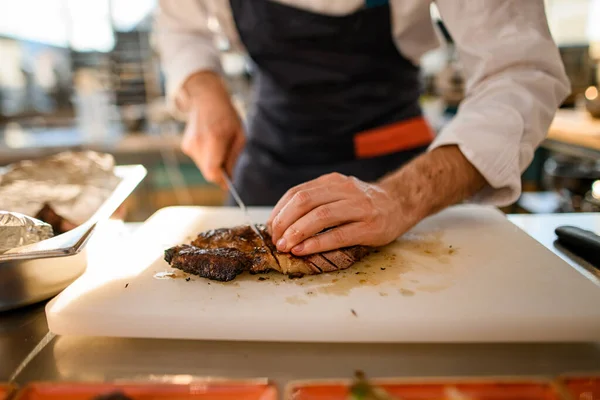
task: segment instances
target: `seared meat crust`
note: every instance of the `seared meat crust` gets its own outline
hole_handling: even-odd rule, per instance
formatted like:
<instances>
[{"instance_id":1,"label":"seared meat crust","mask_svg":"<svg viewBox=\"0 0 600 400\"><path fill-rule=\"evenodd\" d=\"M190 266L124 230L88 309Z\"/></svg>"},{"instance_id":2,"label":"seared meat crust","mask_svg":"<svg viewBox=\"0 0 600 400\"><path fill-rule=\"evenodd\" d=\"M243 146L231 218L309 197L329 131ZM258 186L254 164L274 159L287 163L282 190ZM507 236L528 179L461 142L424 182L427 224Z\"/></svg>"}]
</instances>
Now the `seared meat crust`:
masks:
<instances>
[{"instance_id":1,"label":"seared meat crust","mask_svg":"<svg viewBox=\"0 0 600 400\"><path fill-rule=\"evenodd\" d=\"M369 248L362 246L357 246L325 252L304 257L298 257L291 254L278 252L264 224L257 226L265 240L265 244L249 225L242 225L237 227L214 229L200 233L197 238L193 240L191 245L184 245L176 246L165 251L165 260L173 267L205 278L222 281L229 281L233 279L239 274L245 271L252 273L264 273L270 271L276 271L291 277L318 274L346 269L364 257L370 252Z\"/></svg>"},{"instance_id":2,"label":"seared meat crust","mask_svg":"<svg viewBox=\"0 0 600 400\"><path fill-rule=\"evenodd\" d=\"M222 228L210 230L200 233L196 239L192 241L192 245L201 248L215 249L216 248L234 248L244 253L252 259L251 266L249 270L252 273L263 273L276 268L277 262L268 248L266 248L260 238L249 225L242 225L231 228Z\"/></svg>"},{"instance_id":3,"label":"seared meat crust","mask_svg":"<svg viewBox=\"0 0 600 400\"><path fill-rule=\"evenodd\" d=\"M243 272L249 270L252 260L243 252L237 249L231 248L222 248L206 249L200 248L190 245L181 245L165 250L165 260L173 267L188 273L200 276L206 278L219 281L231 281L238 275Z\"/></svg>"}]
</instances>

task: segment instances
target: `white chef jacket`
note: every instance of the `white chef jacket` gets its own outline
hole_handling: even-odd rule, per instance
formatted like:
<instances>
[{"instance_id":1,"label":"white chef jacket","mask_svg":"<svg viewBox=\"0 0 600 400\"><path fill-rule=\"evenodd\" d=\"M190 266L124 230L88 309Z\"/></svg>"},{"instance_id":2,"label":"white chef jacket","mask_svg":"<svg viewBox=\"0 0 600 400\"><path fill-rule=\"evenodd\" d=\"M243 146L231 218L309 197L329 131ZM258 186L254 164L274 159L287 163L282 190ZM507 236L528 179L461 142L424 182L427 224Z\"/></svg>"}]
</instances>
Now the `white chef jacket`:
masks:
<instances>
[{"instance_id":1,"label":"white chef jacket","mask_svg":"<svg viewBox=\"0 0 600 400\"><path fill-rule=\"evenodd\" d=\"M532 161L535 150L544 139L557 108L570 92L571 88L558 51L549 31L543 0L436 0L435 4L441 17L455 42L466 78L465 96L455 117L436 137L429 150L445 145L457 145L464 155L489 183L472 201L501 206L514 202L521 193L521 174ZM172 106L184 82L191 74L201 70L221 71L219 51L214 39L220 35L227 37L234 47L243 48L238 36L228 0L159 0L155 26L158 46L167 82L168 101ZM422 54L441 45L431 19L430 0L390 0L393 36L400 53L418 65ZM272 0L309 11L329 15L345 15L363 7L365 0Z\"/></svg>"}]
</instances>

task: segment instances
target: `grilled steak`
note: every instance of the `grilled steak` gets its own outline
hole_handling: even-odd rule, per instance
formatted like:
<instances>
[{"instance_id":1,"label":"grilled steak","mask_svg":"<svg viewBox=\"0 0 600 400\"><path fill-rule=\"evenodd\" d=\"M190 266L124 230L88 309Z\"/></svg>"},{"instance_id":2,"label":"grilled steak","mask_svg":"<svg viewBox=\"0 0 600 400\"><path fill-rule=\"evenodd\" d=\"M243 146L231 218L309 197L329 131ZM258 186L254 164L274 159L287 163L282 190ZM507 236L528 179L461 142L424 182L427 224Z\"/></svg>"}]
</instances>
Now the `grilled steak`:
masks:
<instances>
[{"instance_id":1,"label":"grilled steak","mask_svg":"<svg viewBox=\"0 0 600 400\"><path fill-rule=\"evenodd\" d=\"M223 228L211 230L200 233L196 239L192 241L192 245L201 248L211 249L226 248L233 248L242 252L252 259L249 271L252 273L262 273L273 269L277 262L269 249L264 246L263 242L260 238L249 225L242 225L231 228Z\"/></svg>"},{"instance_id":2,"label":"grilled steak","mask_svg":"<svg viewBox=\"0 0 600 400\"><path fill-rule=\"evenodd\" d=\"M362 246L356 246L325 252L304 257L297 257L290 253L284 253L277 251L264 225L257 226L265 240L267 246L248 224L235 227L215 229L203 232L188 245L176 246L166 250L164 259L174 268L206 278L221 281L230 281L242 272L247 271L254 274L276 271L291 277L297 277L341 270L348 268L368 254L369 248Z\"/></svg>"},{"instance_id":3,"label":"grilled steak","mask_svg":"<svg viewBox=\"0 0 600 400\"><path fill-rule=\"evenodd\" d=\"M165 260L173 267L188 273L215 280L222 281L229 281L235 278L239 274L250 269L253 260L246 253L234 248L200 248L190 245L181 245L169 249L165 251Z\"/></svg>"}]
</instances>

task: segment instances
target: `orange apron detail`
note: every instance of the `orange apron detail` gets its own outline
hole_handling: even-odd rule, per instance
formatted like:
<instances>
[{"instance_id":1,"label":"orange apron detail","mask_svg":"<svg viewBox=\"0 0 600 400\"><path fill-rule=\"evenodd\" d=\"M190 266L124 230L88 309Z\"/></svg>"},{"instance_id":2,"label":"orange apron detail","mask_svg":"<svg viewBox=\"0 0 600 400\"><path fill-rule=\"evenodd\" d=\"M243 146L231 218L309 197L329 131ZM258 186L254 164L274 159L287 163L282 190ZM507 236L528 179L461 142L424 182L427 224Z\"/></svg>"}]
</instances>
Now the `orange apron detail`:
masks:
<instances>
[{"instance_id":1,"label":"orange apron detail","mask_svg":"<svg viewBox=\"0 0 600 400\"><path fill-rule=\"evenodd\" d=\"M354 144L355 154L357 158L365 158L374 157L428 145L433 141L434 135L432 130L429 125L423 117L416 117L395 123L372 129L359 133L354 136Z\"/></svg>"}]
</instances>

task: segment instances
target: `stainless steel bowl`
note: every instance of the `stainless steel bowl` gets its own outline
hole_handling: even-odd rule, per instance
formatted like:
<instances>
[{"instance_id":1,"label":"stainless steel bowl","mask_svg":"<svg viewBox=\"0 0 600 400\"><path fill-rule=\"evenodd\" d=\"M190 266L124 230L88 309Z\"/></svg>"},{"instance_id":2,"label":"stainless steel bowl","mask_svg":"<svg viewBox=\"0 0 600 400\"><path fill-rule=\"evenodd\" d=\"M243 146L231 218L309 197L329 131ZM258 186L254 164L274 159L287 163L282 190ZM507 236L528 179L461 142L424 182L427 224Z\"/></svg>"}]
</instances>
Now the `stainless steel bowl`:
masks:
<instances>
[{"instance_id":1,"label":"stainless steel bowl","mask_svg":"<svg viewBox=\"0 0 600 400\"><path fill-rule=\"evenodd\" d=\"M0 311L4 311L46 300L58 294L84 272L87 265L86 252L83 248L79 253L72 256L49 258L41 258L22 261L18 260L8 261L0 264Z\"/></svg>"},{"instance_id":2,"label":"stainless steel bowl","mask_svg":"<svg viewBox=\"0 0 600 400\"><path fill-rule=\"evenodd\" d=\"M143 179L147 173L142 165L115 167L115 174L122 179L111 195L90 219L82 225L68 232L49 239L0 254L0 312L24 306L48 299L59 293L83 273L87 265L85 246L99 222L109 219Z\"/></svg>"}]
</instances>

